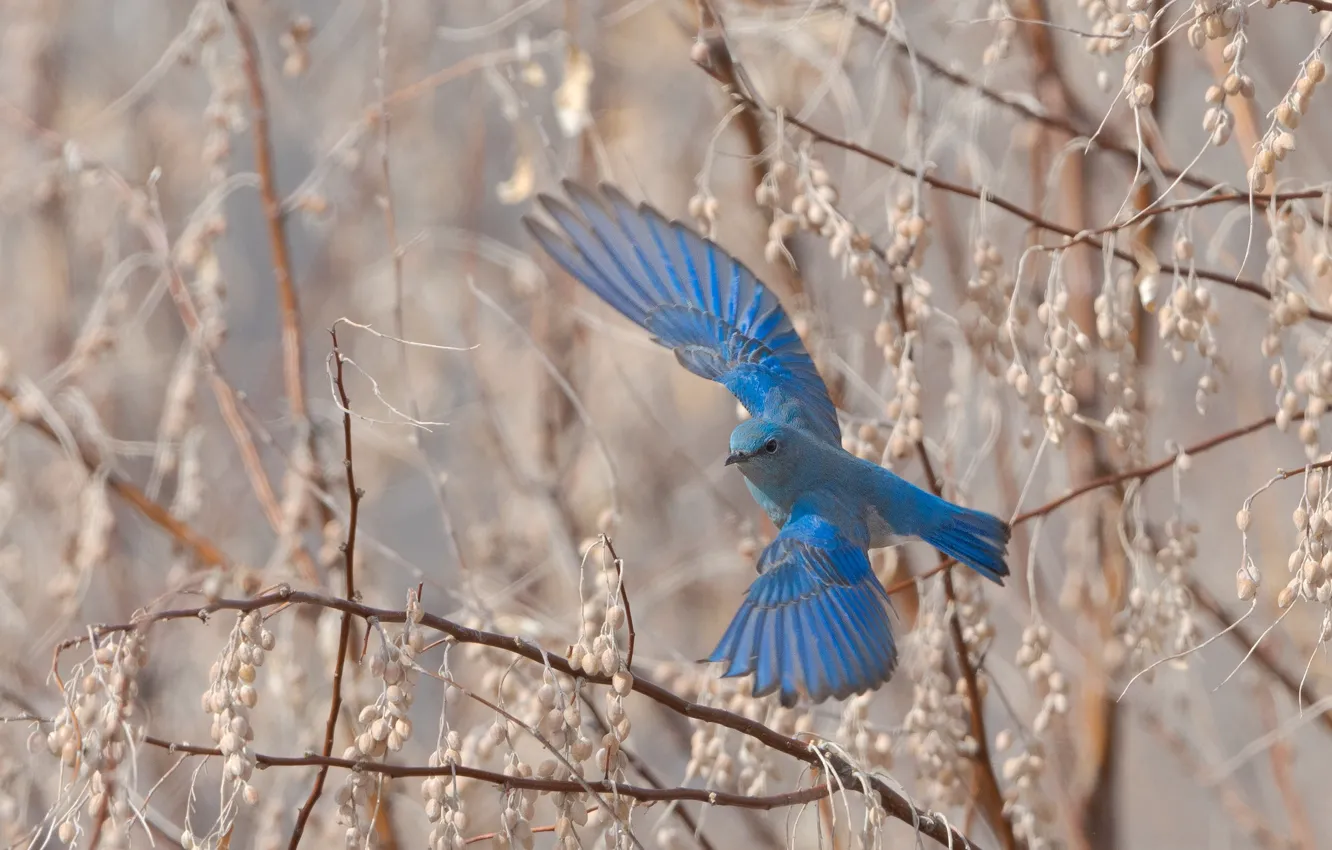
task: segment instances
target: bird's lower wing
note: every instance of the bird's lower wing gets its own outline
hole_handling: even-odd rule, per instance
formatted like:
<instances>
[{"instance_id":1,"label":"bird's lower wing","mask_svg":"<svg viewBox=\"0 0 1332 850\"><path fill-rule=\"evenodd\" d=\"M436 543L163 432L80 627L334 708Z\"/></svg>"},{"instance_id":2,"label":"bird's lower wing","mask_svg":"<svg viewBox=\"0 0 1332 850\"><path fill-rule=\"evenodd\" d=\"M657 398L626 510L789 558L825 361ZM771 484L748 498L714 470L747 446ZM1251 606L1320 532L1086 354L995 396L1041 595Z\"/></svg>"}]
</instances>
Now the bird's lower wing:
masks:
<instances>
[{"instance_id":1,"label":"bird's lower wing","mask_svg":"<svg viewBox=\"0 0 1332 850\"><path fill-rule=\"evenodd\" d=\"M723 676L755 675L753 691L756 697L779 691L782 705L792 707L803 692L814 704L831 697L842 698L876 688L891 678L897 660L889 616L889 598L871 569L866 552L821 517L806 514L789 522L759 558L760 576L752 583L737 614L708 661L728 663Z\"/></svg>"},{"instance_id":2,"label":"bird's lower wing","mask_svg":"<svg viewBox=\"0 0 1332 850\"><path fill-rule=\"evenodd\" d=\"M825 385L779 300L748 268L710 240L644 204L636 206L615 189L603 185L598 195L567 181L563 185L574 207L543 194L539 199L563 234L527 216L523 220L530 233L564 269L577 278L615 309L652 332L658 342L674 351L679 362L693 373L725 385L754 416L789 421L836 444L841 441L836 412Z\"/></svg>"}]
</instances>

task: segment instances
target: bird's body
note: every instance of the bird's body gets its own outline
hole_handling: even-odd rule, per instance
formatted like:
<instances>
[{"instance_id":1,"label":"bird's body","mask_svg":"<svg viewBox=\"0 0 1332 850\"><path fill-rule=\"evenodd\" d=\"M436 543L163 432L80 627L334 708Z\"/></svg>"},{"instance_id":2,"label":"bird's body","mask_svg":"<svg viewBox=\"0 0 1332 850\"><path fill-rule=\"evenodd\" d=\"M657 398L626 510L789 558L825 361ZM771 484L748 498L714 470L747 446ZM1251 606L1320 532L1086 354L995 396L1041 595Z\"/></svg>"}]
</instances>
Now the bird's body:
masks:
<instances>
[{"instance_id":1,"label":"bird's body","mask_svg":"<svg viewBox=\"0 0 1332 850\"><path fill-rule=\"evenodd\" d=\"M755 695L780 691L782 704L793 705L802 691L815 702L870 690L888 680L896 664L896 652L888 616L888 595L870 568L867 551L917 537L999 584L1009 572L1004 560L1009 528L996 517L952 504L843 449L835 409L817 370L776 297L744 266L707 239L645 205L635 206L613 189L603 186L601 199L569 182L564 185L580 213L545 195L540 198L567 238L528 218L528 229L564 268L627 317L648 329L690 372L723 383L752 414L733 431L727 463L739 467L753 496L780 531L759 557L759 575L709 661L727 663L726 676L755 674Z\"/></svg>"}]
</instances>

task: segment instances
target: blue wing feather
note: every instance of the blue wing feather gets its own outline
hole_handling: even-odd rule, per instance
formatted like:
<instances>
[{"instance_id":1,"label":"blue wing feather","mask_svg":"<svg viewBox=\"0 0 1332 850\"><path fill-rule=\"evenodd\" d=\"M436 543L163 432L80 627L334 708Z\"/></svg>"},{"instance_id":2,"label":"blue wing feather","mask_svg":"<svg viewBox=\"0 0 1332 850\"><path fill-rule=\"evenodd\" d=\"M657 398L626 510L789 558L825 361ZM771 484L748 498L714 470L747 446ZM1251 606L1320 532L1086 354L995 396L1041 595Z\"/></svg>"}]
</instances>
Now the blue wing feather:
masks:
<instances>
[{"instance_id":1,"label":"blue wing feather","mask_svg":"<svg viewBox=\"0 0 1332 850\"><path fill-rule=\"evenodd\" d=\"M760 574L750 587L741 607L708 661L728 663L724 676L755 675L753 692L757 697L779 691L782 705L793 706L802 693L815 703L875 689L890 678L896 665L896 650L890 627L888 595L872 572L865 549L823 517L809 512L793 516L759 558Z\"/></svg>"},{"instance_id":2,"label":"blue wing feather","mask_svg":"<svg viewBox=\"0 0 1332 850\"><path fill-rule=\"evenodd\" d=\"M830 443L841 444L835 408L817 369L776 296L733 256L680 222L671 221L646 204L636 206L615 189L603 185L596 194L567 181L563 184L573 207L543 194L539 200L562 233L525 216L526 228L556 262L623 315L649 330L659 343L675 351L678 362L694 374L722 383L755 416L793 422Z\"/></svg>"}]
</instances>

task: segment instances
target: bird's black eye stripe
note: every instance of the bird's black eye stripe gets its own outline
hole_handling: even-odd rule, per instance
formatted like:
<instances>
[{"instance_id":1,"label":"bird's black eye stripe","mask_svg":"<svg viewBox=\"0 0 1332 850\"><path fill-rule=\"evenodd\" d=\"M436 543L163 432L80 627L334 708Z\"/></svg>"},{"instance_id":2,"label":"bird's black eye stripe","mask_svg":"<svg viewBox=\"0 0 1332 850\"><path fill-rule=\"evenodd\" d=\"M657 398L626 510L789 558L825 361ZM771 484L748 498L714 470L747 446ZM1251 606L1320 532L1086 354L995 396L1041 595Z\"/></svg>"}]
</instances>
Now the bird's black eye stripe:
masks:
<instances>
[{"instance_id":1,"label":"bird's black eye stripe","mask_svg":"<svg viewBox=\"0 0 1332 850\"><path fill-rule=\"evenodd\" d=\"M774 454L777 452L779 445L777 439L769 439L764 446L765 451L770 454Z\"/></svg>"}]
</instances>

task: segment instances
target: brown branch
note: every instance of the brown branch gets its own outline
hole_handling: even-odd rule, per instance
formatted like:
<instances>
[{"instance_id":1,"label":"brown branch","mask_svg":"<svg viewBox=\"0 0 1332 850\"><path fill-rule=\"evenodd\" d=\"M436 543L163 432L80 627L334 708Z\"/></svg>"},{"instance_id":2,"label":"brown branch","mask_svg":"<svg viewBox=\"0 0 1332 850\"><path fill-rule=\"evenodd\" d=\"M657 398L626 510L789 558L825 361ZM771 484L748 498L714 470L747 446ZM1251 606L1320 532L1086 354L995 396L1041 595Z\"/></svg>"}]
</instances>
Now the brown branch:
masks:
<instances>
[{"instance_id":1,"label":"brown branch","mask_svg":"<svg viewBox=\"0 0 1332 850\"><path fill-rule=\"evenodd\" d=\"M333 767L396 778L413 778L439 776L455 776L485 782L507 789L531 790L549 793L584 794L590 788L593 792L632 798L644 802L688 801L738 808L768 810L809 803L829 796L831 792L827 783L796 791L764 796L754 796L687 787L661 788L629 785L605 780L580 782L516 776L460 765L400 765L313 755L294 757L255 753L256 765L263 767L294 767L315 766L324 772ZM221 756L220 749L170 741L147 735L145 743L176 753L203 756Z\"/></svg>"},{"instance_id":2,"label":"brown branch","mask_svg":"<svg viewBox=\"0 0 1332 850\"><path fill-rule=\"evenodd\" d=\"M951 572L944 572L944 589L948 607L947 616L950 634L958 666L967 689L967 702L970 730L976 745L972 760L976 768L979 785L978 800L988 822L1006 850L1015 850L1017 843L1012 824L1004 810L1004 800L990 755L976 668L971 659L961 628ZM943 498L942 484L935 472L925 444L921 441L917 443L918 454L930 491ZM904 289L899 282L895 287L894 310L900 333L905 340L909 332ZM944 570L952 560L940 552L938 570Z\"/></svg>"},{"instance_id":3,"label":"brown branch","mask_svg":"<svg viewBox=\"0 0 1332 850\"><path fill-rule=\"evenodd\" d=\"M969 721L976 748L972 760L976 767L979 784L979 801L989 823L1006 850L1013 850L1018 846L1012 823L1004 811L1004 800L990 753L976 668L971 659L961 627L951 572L945 570L943 577L945 595L949 608L947 619L955 656L966 687ZM918 452L930 490L937 496L943 497L942 485L935 472L923 442L918 444ZM940 553L940 566L935 569L942 569L952 560ZM901 306L900 286L898 301Z\"/></svg>"},{"instance_id":4,"label":"brown branch","mask_svg":"<svg viewBox=\"0 0 1332 850\"><path fill-rule=\"evenodd\" d=\"M706 51L711 66L716 70L716 77L725 90L742 91L742 79L743 69L735 60L727 42L722 22L710 0L696 0L698 19L697 39ZM750 159L751 181L755 190L765 179L767 167L763 157L764 145L761 126L761 112L755 105L741 110L735 119L745 140ZM798 275L791 275L788 280L794 294L801 294L804 284Z\"/></svg>"},{"instance_id":5,"label":"brown branch","mask_svg":"<svg viewBox=\"0 0 1332 850\"><path fill-rule=\"evenodd\" d=\"M1297 705L1321 703L1325 698L1283 666L1272 649L1261 643L1261 635L1255 635L1227 611L1224 606L1196 576L1186 573L1184 580L1192 600L1214 618L1241 650L1280 683ZM1274 422L1274 417L1270 417L1215 437L1184 450L1183 454L1193 455L1258 430ZM1116 486L1134 478L1144 479L1173 465L1172 459L1134 471L1139 475L1108 476L1100 486ZM1332 468L1332 459L1279 471L1276 479L1285 480L1313 471ZM1332 732L1332 708L1320 713L1317 719L1327 731ZM1304 418L1304 413L1299 413L1291 421L1298 421Z\"/></svg>"},{"instance_id":6,"label":"brown branch","mask_svg":"<svg viewBox=\"0 0 1332 850\"><path fill-rule=\"evenodd\" d=\"M267 225L282 324L283 373L286 390L293 416L305 432L301 439L311 439L304 386L303 351L298 302L292 273L281 202L276 187L272 157L270 128L266 97L259 68L258 49L254 32L234 0L227 0L226 7L234 22L241 50L243 68L247 83L252 115L255 165L259 177L261 201Z\"/></svg>"},{"instance_id":7,"label":"brown branch","mask_svg":"<svg viewBox=\"0 0 1332 850\"><path fill-rule=\"evenodd\" d=\"M918 808L883 779L861 771L838 754L826 750L817 755L808 743L782 734L756 720L716 707L692 702L643 677L635 676L631 689L679 716L728 728L753 739L767 747L813 767L831 766L838 779L848 788L858 788L867 783L888 815L910 826L944 846L977 850L977 845L940 817ZM305 591L296 591L284 586L274 592L246 599L221 599L193 608L164 610L146 614L127 624L92 626L86 634L67 639L56 647L60 651L101 639L105 635L132 630L151 623L181 620L207 621L210 614L220 611L248 612L271 607L300 605L336 610L367 621L374 619L382 623L405 623L407 613L401 610L375 608L356 601ZM602 674L589 675L573 668L563 656L544 650L528 639L470 628L427 612L420 618L420 625L449 636L458 643L478 644L520 656L561 674L602 686L611 685L611 678ZM326 760L324 767L339 766L335 760ZM300 762L317 766L322 762ZM347 765L364 767L361 762Z\"/></svg>"},{"instance_id":8,"label":"brown branch","mask_svg":"<svg viewBox=\"0 0 1332 850\"><path fill-rule=\"evenodd\" d=\"M1078 139L1084 139L1102 151L1114 154L1137 165L1139 150L1110 137L1106 128L1093 138L1094 130L1077 124L1068 118L1034 109L1026 101L988 87L964 74L952 70L940 62L913 48L915 60L931 73L961 88L972 90L984 98L1029 120ZM854 12L836 0L830 0L824 6L853 15L858 26L885 40L899 53L906 53L906 45L890 33L878 22L858 12ZM1217 196L1213 203L1253 203L1260 210L1306 193L1250 193L1235 192ZM1203 191L1211 191L1226 183L1174 168L1158 158L1157 165L1165 177ZM1290 2L1316 2L1332 8L1330 0L1290 0ZM1310 196L1322 195L1320 190Z\"/></svg>"},{"instance_id":9,"label":"brown branch","mask_svg":"<svg viewBox=\"0 0 1332 850\"><path fill-rule=\"evenodd\" d=\"M196 307L173 259L171 244L155 198L131 186L119 172L101 163L88 165L89 170L105 177L122 198L132 224L140 231L162 264L168 290L187 335L203 359L210 387L223 420L236 445L253 491L271 527L280 534L281 511L251 434L240 412L236 391L227 380L212 348L203 337L204 330ZM318 579L312 558L303 546L298 545L293 556L304 577L312 582ZM66 142L60 135L33 125L30 129L46 144L58 147Z\"/></svg>"},{"instance_id":10,"label":"brown branch","mask_svg":"<svg viewBox=\"0 0 1332 850\"><path fill-rule=\"evenodd\" d=\"M970 731L977 750L970 756L976 770L978 802L987 822L1006 850L1018 847L1013 825L1005 811L1003 796L990 754L976 667L973 663L961 628L955 590L950 572L944 572L944 588L947 605L946 614L955 657L967 691L967 706ZM917 443L918 454L930 490L937 496L943 497L942 484L935 472L924 442ZM894 303L895 315L901 337L906 340L910 333L903 285L899 282L895 286ZM951 559L939 551L939 569L943 569ZM911 253L917 249L913 243Z\"/></svg>"},{"instance_id":11,"label":"brown branch","mask_svg":"<svg viewBox=\"0 0 1332 850\"><path fill-rule=\"evenodd\" d=\"M279 536L298 535L302 514L308 505L307 481L321 489L323 482L315 433L309 417L304 382L304 351L298 299L292 271L282 198L278 193L272 154L272 141L266 95L260 71L258 46L253 30L235 0L226 0L226 6L234 22L241 50L243 71L246 78L253 120L252 130L255 165L259 178L261 203L267 227L281 322L281 341L284 387L296 429L296 443L301 449L294 453L297 475L288 478L288 486L298 497L296 515L290 518L291 528L280 510L274 517L270 508L270 520ZM317 581L319 577L315 564L297 540L294 544L296 562L307 580ZM332 519L331 512L321 501L318 506L321 527Z\"/></svg>"},{"instance_id":12,"label":"brown branch","mask_svg":"<svg viewBox=\"0 0 1332 850\"><path fill-rule=\"evenodd\" d=\"M602 539L617 571L617 577L619 585L619 595L626 612L627 642L625 667L632 675L632 664L635 650L636 634L631 606L623 572L623 562L615 551L612 541L608 535L602 534Z\"/></svg>"},{"instance_id":13,"label":"brown branch","mask_svg":"<svg viewBox=\"0 0 1332 850\"><path fill-rule=\"evenodd\" d=\"M1087 493L1133 480L1144 481L1172 467L1177 461L1179 454L1142 467L1099 477L1044 504L1016 516L1009 525L1018 526L1038 517L1048 515L1064 505ZM1194 456L1275 424L1276 416L1270 416L1263 419L1218 435L1183 449L1180 454ZM892 594L955 565L956 561L950 559L928 571L896 583L887 589ZM1292 422L1303 421L1304 412L1298 412L1290 418ZM1303 472L1302 467L1291 474Z\"/></svg>"},{"instance_id":14,"label":"brown branch","mask_svg":"<svg viewBox=\"0 0 1332 850\"><path fill-rule=\"evenodd\" d=\"M815 140L858 155L892 169L905 176L920 180L936 189L980 201L1003 210L1027 222L1036 228L1066 237L1066 241L1057 245L1041 246L1048 251L1064 250L1081 243L1097 250L1106 251L1105 243L1090 231L1080 231L1061 225L991 192L963 185L927 172L922 174L916 169L890 157L846 139L830 134L793 114L785 113L782 119L786 124L798 127ZM1169 274L1192 275L1256 295L1266 300L1272 300L1272 293L1257 282L1209 269L1189 269L1167 262L1159 264L1159 271ZM1138 269L1143 261L1128 250L1116 247L1110 253ZM1310 308L1307 318L1326 323L1332 323L1332 313ZM751 97L741 92L732 92L732 96L739 102L758 108L759 104ZM700 65L703 70L716 78L715 72L709 67Z\"/></svg>"},{"instance_id":15,"label":"brown branch","mask_svg":"<svg viewBox=\"0 0 1332 850\"><path fill-rule=\"evenodd\" d=\"M203 326L185 283L171 257L171 251L164 225L159 222L153 227L142 224L142 231L162 257L167 277L168 290L189 338L203 356L210 387L222 418L236 446L252 489L268 523L275 533L282 534L282 511L250 431L240 411L238 394L224 376L214 351L203 339ZM296 545L294 559L306 580L316 581L318 576L313 560L303 546Z\"/></svg>"},{"instance_id":16,"label":"brown branch","mask_svg":"<svg viewBox=\"0 0 1332 850\"><path fill-rule=\"evenodd\" d=\"M955 591L950 572L944 572L944 584L949 630L957 663L967 689L967 707L971 735L976 744L976 751L971 758L976 769L978 784L978 801L986 820L1006 850L1015 850L1017 843L1013 826L1004 809L1004 799L990 755L976 668L972 661L961 629ZM918 441L916 447L929 489L937 496L943 497L942 484L935 472L924 442ZM894 288L894 309L900 335L905 340L910 333L903 285L899 281ZM944 569L952 560L939 551L939 569ZM914 243L910 251L917 250Z\"/></svg>"},{"instance_id":17,"label":"brown branch","mask_svg":"<svg viewBox=\"0 0 1332 850\"><path fill-rule=\"evenodd\" d=\"M146 519L160 528L207 566L230 568L232 563L213 543L186 523L173 516L170 511L148 497L143 491L117 472L107 470L105 474L108 488L128 503ZM53 443L60 444L59 438L49 424L40 419L31 418L22 411L14 392L0 385L0 398L16 417ZM78 445L79 459L90 473L96 471L101 463L86 446Z\"/></svg>"},{"instance_id":18,"label":"brown branch","mask_svg":"<svg viewBox=\"0 0 1332 850\"><path fill-rule=\"evenodd\" d=\"M748 73L732 51L723 22L712 0L694 0L698 10L698 20L696 48L701 47L711 75L721 85L723 93L737 92L755 96ZM762 134L762 109L756 98L738 112L736 119L744 139L751 174L752 190L757 191L766 178L769 158ZM801 323L799 335L812 356L834 404L840 406L845 396L845 376L838 370L829 370L823 362L825 347L818 344L819 329L815 323ZM806 293L804 276L793 272L795 264L777 263L772 272L780 277L780 282L790 294L801 300ZM778 212L776 208L759 205L766 224L771 225Z\"/></svg>"},{"instance_id":19,"label":"brown branch","mask_svg":"<svg viewBox=\"0 0 1332 850\"><path fill-rule=\"evenodd\" d=\"M1084 850L1116 847L1120 823L1111 815L1117 810L1120 787L1115 749L1121 710L1109 689L1109 675L1094 642L1111 636L1113 614L1122 605L1127 591L1129 565L1121 550L1113 544L1115 537L1107 506L1100 500L1080 506L1090 532L1084 544L1091 562L1099 564L1104 586L1104 597L1094 600L1083 593L1074 604L1088 625L1083 647L1089 662L1078 691L1082 708L1078 729L1083 735L1069 737L1077 756L1077 771L1069 776L1069 820L1079 826L1070 836ZM1046 127L1038 136L1031 155L1032 207L1055 210L1080 233L1089 232L1091 212L1086 187L1091 166L1088 157L1060 156L1073 137L1062 131ZM1053 34L1046 26L1023 27L1020 35L1030 57L1033 91L1046 112L1069 120L1082 113L1067 79ZM1083 248L1072 254L1077 271L1066 280L1069 316L1077 326L1088 329L1095 325L1094 292L1100 269L1093 253ZM1075 428L1066 436L1064 456L1070 483L1079 486L1109 471L1108 462L1090 427ZM1070 388L1080 409L1096 415L1103 407L1099 366L1094 359L1074 370ZM1052 19L1046 0L1026 0L1013 6L1013 14L1042 24ZM1146 227L1126 230L1133 256L1142 256L1154 221ZM1149 205L1153 183L1147 179L1134 188L1135 200L1144 197ZM1134 307L1133 330L1140 337L1143 316Z\"/></svg>"},{"instance_id":20,"label":"brown branch","mask_svg":"<svg viewBox=\"0 0 1332 850\"><path fill-rule=\"evenodd\" d=\"M356 598L355 575L355 548L359 507L363 493L355 484L353 457L352 425L349 400L345 389L343 360L334 326L330 331L335 374L335 383L342 411L344 439L344 462L349 504L348 531L343 550L345 574L345 598L350 601ZM324 757L331 756L342 700L342 682L351 629L351 611L344 610L340 625L338 648L332 686L332 692L322 751ZM300 810L289 841L288 850L296 850L313 809L322 792L329 765L322 765L319 770L309 796Z\"/></svg>"},{"instance_id":21,"label":"brown branch","mask_svg":"<svg viewBox=\"0 0 1332 850\"><path fill-rule=\"evenodd\" d=\"M1226 203L1247 203L1250 197L1247 193L1235 192L1221 192L1171 203L1155 203L1140 210L1127 220L1088 231L1088 235L1102 235L1118 231L1157 217L1164 215ZM1262 197L1278 206L1292 201L1317 199L1325 197L1328 191L1321 189L1312 189L1292 192L1274 193Z\"/></svg>"},{"instance_id":22,"label":"brown branch","mask_svg":"<svg viewBox=\"0 0 1332 850\"><path fill-rule=\"evenodd\" d=\"M1036 517L1049 514L1076 498L1089 492L1133 480L1143 481L1172 467L1181 455L1195 456L1232 441L1264 429L1276 423L1276 416L1270 416L1212 437L1183 449L1179 453L1146 466L1119 473L1107 474L1071 491L1066 494L1038 507L1018 515L1013 521L1014 525L1024 523ZM1301 412L1290 417L1292 422L1302 421L1305 415Z\"/></svg>"}]
</instances>

